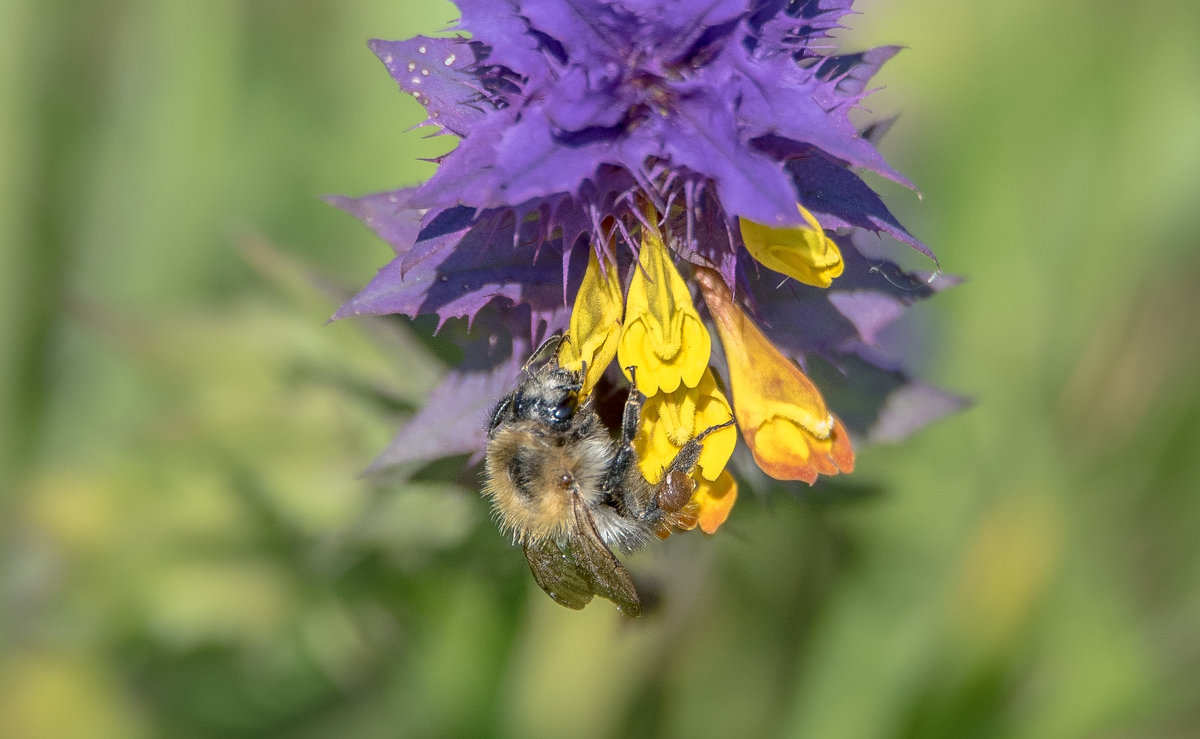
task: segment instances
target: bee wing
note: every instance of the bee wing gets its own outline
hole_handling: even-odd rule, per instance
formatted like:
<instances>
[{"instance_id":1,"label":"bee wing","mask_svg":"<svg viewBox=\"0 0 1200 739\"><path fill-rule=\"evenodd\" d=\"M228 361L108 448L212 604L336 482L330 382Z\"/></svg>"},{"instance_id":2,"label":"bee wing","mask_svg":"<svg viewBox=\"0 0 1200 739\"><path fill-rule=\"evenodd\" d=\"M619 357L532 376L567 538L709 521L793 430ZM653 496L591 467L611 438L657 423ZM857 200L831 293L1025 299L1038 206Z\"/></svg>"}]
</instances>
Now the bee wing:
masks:
<instances>
[{"instance_id":1,"label":"bee wing","mask_svg":"<svg viewBox=\"0 0 1200 739\"><path fill-rule=\"evenodd\" d=\"M627 615L635 618L640 616L640 600L628 572L601 538L590 513L579 495L572 495L573 535L569 541L569 550L577 569L587 580L591 587L591 591L613 602Z\"/></svg>"},{"instance_id":2,"label":"bee wing","mask_svg":"<svg viewBox=\"0 0 1200 739\"><path fill-rule=\"evenodd\" d=\"M594 592L589 580L580 570L569 552L560 551L556 544L551 541L538 542L524 545L524 551L536 582L549 596L562 605L576 610L581 609L592 600Z\"/></svg>"},{"instance_id":3,"label":"bee wing","mask_svg":"<svg viewBox=\"0 0 1200 739\"><path fill-rule=\"evenodd\" d=\"M592 517L580 497L573 494L571 535L566 546L561 548L552 541L534 542L525 545L524 551L537 584L558 603L573 609L581 609L591 601L596 594L615 603L623 612L632 617L640 617L640 601L628 572L600 537Z\"/></svg>"}]
</instances>

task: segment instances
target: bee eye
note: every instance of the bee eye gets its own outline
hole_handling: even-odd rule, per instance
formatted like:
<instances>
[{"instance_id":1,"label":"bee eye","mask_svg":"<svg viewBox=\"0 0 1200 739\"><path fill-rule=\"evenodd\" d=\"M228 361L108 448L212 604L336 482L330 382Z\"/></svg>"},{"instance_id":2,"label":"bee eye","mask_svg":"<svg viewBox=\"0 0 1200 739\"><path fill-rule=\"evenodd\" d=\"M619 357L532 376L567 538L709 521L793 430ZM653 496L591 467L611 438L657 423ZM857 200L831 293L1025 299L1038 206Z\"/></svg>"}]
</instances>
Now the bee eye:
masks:
<instances>
[{"instance_id":1,"label":"bee eye","mask_svg":"<svg viewBox=\"0 0 1200 739\"><path fill-rule=\"evenodd\" d=\"M555 421L564 421L569 419L573 416L577 403L577 397L573 393L566 398L553 410L552 414Z\"/></svg>"}]
</instances>

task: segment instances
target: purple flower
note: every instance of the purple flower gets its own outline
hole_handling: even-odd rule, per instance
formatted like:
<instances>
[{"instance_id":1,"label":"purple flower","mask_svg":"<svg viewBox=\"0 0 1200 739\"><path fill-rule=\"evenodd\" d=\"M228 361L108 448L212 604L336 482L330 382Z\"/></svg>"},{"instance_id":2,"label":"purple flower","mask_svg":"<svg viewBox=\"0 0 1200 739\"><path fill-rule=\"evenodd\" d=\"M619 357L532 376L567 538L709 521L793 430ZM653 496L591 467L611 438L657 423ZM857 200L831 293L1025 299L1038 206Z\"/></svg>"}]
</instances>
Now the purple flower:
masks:
<instances>
[{"instance_id":1,"label":"purple flower","mask_svg":"<svg viewBox=\"0 0 1200 739\"><path fill-rule=\"evenodd\" d=\"M618 353L621 367L636 364L638 386L651 397L638 452L647 478L696 429L695 419L736 416L745 439L763 468L776 477L807 480L853 467L849 436L891 439L961 406L961 400L914 381L878 349L877 334L910 304L952 281L908 274L863 246L867 231L890 236L932 257L930 250L906 231L857 172L869 171L911 187L849 119L873 74L899 49L887 46L856 54L834 54L830 34L850 10L851 0L457 0L469 37L374 41L371 46L402 89L426 107L426 124L460 138L457 148L440 159L437 174L417 188L334 202L366 222L395 249L395 258L334 317L368 314L436 315L438 324L465 318L476 346L375 464L387 465L483 450L483 410L516 381L520 367L544 336L571 331L559 363L591 368L585 393ZM723 450L700 461L699 489L732 504L724 466L737 435L705 442ZM802 371L816 360L837 390L830 408ZM779 378L779 388L748 386L756 374L738 369L742 361L766 365L763 376ZM708 321L715 321L724 351L711 363ZM713 530L724 517L701 506L700 526ZM732 406L714 377L724 378Z\"/></svg>"}]
</instances>

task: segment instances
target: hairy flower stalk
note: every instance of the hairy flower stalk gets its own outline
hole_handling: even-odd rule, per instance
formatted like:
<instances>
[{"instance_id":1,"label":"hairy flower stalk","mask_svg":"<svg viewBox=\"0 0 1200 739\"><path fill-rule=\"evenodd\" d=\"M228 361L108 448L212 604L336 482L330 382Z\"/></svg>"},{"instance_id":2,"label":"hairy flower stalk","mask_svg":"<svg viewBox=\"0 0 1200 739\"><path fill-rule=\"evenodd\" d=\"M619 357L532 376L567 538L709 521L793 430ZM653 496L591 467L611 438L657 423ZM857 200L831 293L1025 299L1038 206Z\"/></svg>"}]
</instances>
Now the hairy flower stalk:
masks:
<instances>
[{"instance_id":1,"label":"hairy flower stalk","mask_svg":"<svg viewBox=\"0 0 1200 739\"><path fill-rule=\"evenodd\" d=\"M393 247L395 258L335 316L396 313L466 323L463 360L375 463L382 467L459 454L482 455L485 410L514 384L529 353L548 335L565 334L556 359L564 366L585 371L583 394L623 374L648 396L635 446L643 476L653 483L688 440L735 417L737 424L710 433L693 475L697 489L681 524L712 533L724 522L737 496L737 485L727 466L740 435L754 460L772 478L809 481L854 469L851 441L891 440L960 407L962 400L911 379L882 347L879 333L912 303L953 282L903 271L885 257L882 234L933 257L928 248L905 230L858 173L866 170L911 187L881 156L872 142L887 126L858 130L848 116L868 93L866 83L899 48L883 47L859 53L833 54L831 37L853 0L712 0L458 0L461 35L371 43L400 88L426 107L426 125L460 139L430 180L415 188L333 201L366 222ZM800 368L823 367L820 389Z\"/></svg>"}]
</instances>

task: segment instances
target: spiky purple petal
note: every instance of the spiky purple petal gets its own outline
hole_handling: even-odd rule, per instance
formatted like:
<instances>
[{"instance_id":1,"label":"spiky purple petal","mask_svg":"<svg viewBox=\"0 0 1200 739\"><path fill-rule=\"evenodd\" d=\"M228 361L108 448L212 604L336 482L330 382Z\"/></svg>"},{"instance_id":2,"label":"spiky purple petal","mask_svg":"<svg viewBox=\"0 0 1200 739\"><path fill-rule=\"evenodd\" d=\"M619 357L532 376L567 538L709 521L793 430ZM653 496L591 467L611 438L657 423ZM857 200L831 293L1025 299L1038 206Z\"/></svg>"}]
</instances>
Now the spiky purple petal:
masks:
<instances>
[{"instance_id":1,"label":"spiky purple petal","mask_svg":"<svg viewBox=\"0 0 1200 739\"><path fill-rule=\"evenodd\" d=\"M419 36L403 41L372 40L368 46L379 57L402 90L412 96L425 107L428 117L423 123L461 137L470 136L475 125L485 119L488 108L490 93L474 72L477 48L465 40Z\"/></svg>"},{"instance_id":2,"label":"spiky purple petal","mask_svg":"<svg viewBox=\"0 0 1200 739\"><path fill-rule=\"evenodd\" d=\"M651 0L511 0L507 2L465 1L461 26L477 39L421 39L376 47L401 85L424 102L431 113L426 122L465 137L415 197L419 206L442 208L462 204L484 210L512 207L534 198L573 195L584 209L594 205L581 196L586 183L605 165L622 168L647 181L655 160L709 177L727 213L774 225L803 223L793 206L799 196L789 173L781 170L785 160L755 142L772 135L817 149L837 167L864 167L908 185L854 129L847 115L862 97L866 80L897 50L890 46L855 55L825 56L822 48L801 45L796 38L821 39L849 9L849 2L778 3L774 2ZM840 222L892 230L894 219L880 217L877 200L842 198ZM455 58L455 63L422 79L428 57ZM446 106L458 101L460 117L449 116ZM517 89L496 84L498 79L511 80Z\"/></svg>"},{"instance_id":3,"label":"spiky purple petal","mask_svg":"<svg viewBox=\"0 0 1200 739\"><path fill-rule=\"evenodd\" d=\"M586 252L576 252L574 269L564 270L562 243L539 241L532 232L536 223L522 223L521 233L514 238L512 223L493 224L485 221L476 223L454 248L442 248L405 271L403 257L398 257L384 267L366 287L337 311L335 319L358 315L404 314L408 316L437 315L440 326L452 317L471 319L487 304L498 299L510 305L528 305L537 313L557 310L565 305L562 286L571 273L582 273Z\"/></svg>"}]
</instances>

